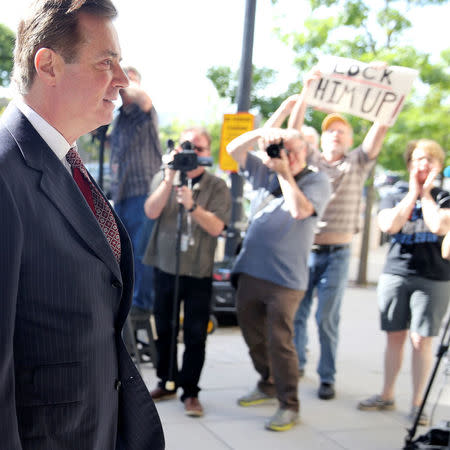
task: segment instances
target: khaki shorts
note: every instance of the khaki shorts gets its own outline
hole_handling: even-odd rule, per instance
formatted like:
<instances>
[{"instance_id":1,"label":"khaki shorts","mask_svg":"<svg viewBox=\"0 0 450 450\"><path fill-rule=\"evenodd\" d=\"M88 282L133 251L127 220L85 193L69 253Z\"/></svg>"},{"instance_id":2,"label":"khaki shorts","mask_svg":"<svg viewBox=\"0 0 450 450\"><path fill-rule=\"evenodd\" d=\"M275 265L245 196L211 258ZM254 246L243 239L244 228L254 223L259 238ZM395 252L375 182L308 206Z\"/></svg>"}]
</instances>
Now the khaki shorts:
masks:
<instances>
[{"instance_id":1,"label":"khaki shorts","mask_svg":"<svg viewBox=\"0 0 450 450\"><path fill-rule=\"evenodd\" d=\"M381 322L381 329L385 331L398 331L409 329L425 337L438 335L441 323L446 313L450 297L450 281L438 281L416 276L405 277L391 274L382 274L379 280L377 291Z\"/></svg>"}]
</instances>

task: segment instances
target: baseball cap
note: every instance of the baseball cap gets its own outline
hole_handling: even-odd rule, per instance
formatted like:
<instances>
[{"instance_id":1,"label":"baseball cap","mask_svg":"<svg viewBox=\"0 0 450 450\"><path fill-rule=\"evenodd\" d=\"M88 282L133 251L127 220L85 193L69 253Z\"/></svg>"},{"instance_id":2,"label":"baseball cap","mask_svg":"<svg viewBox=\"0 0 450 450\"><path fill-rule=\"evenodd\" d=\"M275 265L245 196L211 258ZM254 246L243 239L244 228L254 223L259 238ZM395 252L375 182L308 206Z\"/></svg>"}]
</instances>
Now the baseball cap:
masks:
<instances>
[{"instance_id":1,"label":"baseball cap","mask_svg":"<svg viewBox=\"0 0 450 450\"><path fill-rule=\"evenodd\" d=\"M341 115L336 113L332 113L328 115L324 118L324 119L321 126L322 131L326 131L330 125L334 122L339 121L345 124L349 127L352 128L350 123Z\"/></svg>"}]
</instances>

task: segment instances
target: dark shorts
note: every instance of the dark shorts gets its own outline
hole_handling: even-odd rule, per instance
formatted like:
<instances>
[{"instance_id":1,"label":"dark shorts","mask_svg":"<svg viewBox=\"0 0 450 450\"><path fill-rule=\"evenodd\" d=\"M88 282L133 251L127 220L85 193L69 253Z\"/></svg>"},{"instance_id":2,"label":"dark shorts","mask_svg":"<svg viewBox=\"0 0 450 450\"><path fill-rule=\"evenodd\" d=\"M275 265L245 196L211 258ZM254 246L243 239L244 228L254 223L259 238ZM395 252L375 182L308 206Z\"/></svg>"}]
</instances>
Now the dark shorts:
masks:
<instances>
[{"instance_id":1,"label":"dark shorts","mask_svg":"<svg viewBox=\"0 0 450 450\"><path fill-rule=\"evenodd\" d=\"M377 291L381 322L381 329L385 331L399 331L408 329L425 337L438 335L441 323L446 313L450 295L450 281L438 281L416 276L405 277L391 274L382 274L379 280Z\"/></svg>"}]
</instances>

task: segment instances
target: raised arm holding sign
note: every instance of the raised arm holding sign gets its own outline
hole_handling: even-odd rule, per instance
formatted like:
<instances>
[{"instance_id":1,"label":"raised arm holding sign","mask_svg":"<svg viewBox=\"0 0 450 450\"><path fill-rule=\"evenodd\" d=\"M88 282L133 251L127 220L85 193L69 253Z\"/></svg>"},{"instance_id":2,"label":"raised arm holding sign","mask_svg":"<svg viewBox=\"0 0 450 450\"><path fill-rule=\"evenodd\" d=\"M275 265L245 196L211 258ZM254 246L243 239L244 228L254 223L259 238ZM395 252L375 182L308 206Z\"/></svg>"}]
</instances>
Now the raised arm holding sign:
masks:
<instances>
[{"instance_id":1,"label":"raised arm holding sign","mask_svg":"<svg viewBox=\"0 0 450 450\"><path fill-rule=\"evenodd\" d=\"M319 79L313 80L305 100L309 105L335 112L345 112L363 118L390 126L394 124L407 96L418 73L416 70L403 67L364 63L353 59L329 56L325 56L320 60L317 67L323 76Z\"/></svg>"}]
</instances>

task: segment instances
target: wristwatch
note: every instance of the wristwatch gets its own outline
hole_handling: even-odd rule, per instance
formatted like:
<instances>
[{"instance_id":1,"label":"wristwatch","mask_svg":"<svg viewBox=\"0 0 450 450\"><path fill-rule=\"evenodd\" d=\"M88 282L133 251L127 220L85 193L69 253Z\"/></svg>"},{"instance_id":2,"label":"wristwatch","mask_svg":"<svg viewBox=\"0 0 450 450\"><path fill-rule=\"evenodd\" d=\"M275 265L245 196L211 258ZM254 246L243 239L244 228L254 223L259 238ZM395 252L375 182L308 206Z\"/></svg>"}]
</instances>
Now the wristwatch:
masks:
<instances>
[{"instance_id":1,"label":"wristwatch","mask_svg":"<svg viewBox=\"0 0 450 450\"><path fill-rule=\"evenodd\" d=\"M189 209L188 210L189 213L192 213L197 207L197 203L195 202L193 202L193 204L191 208Z\"/></svg>"}]
</instances>

